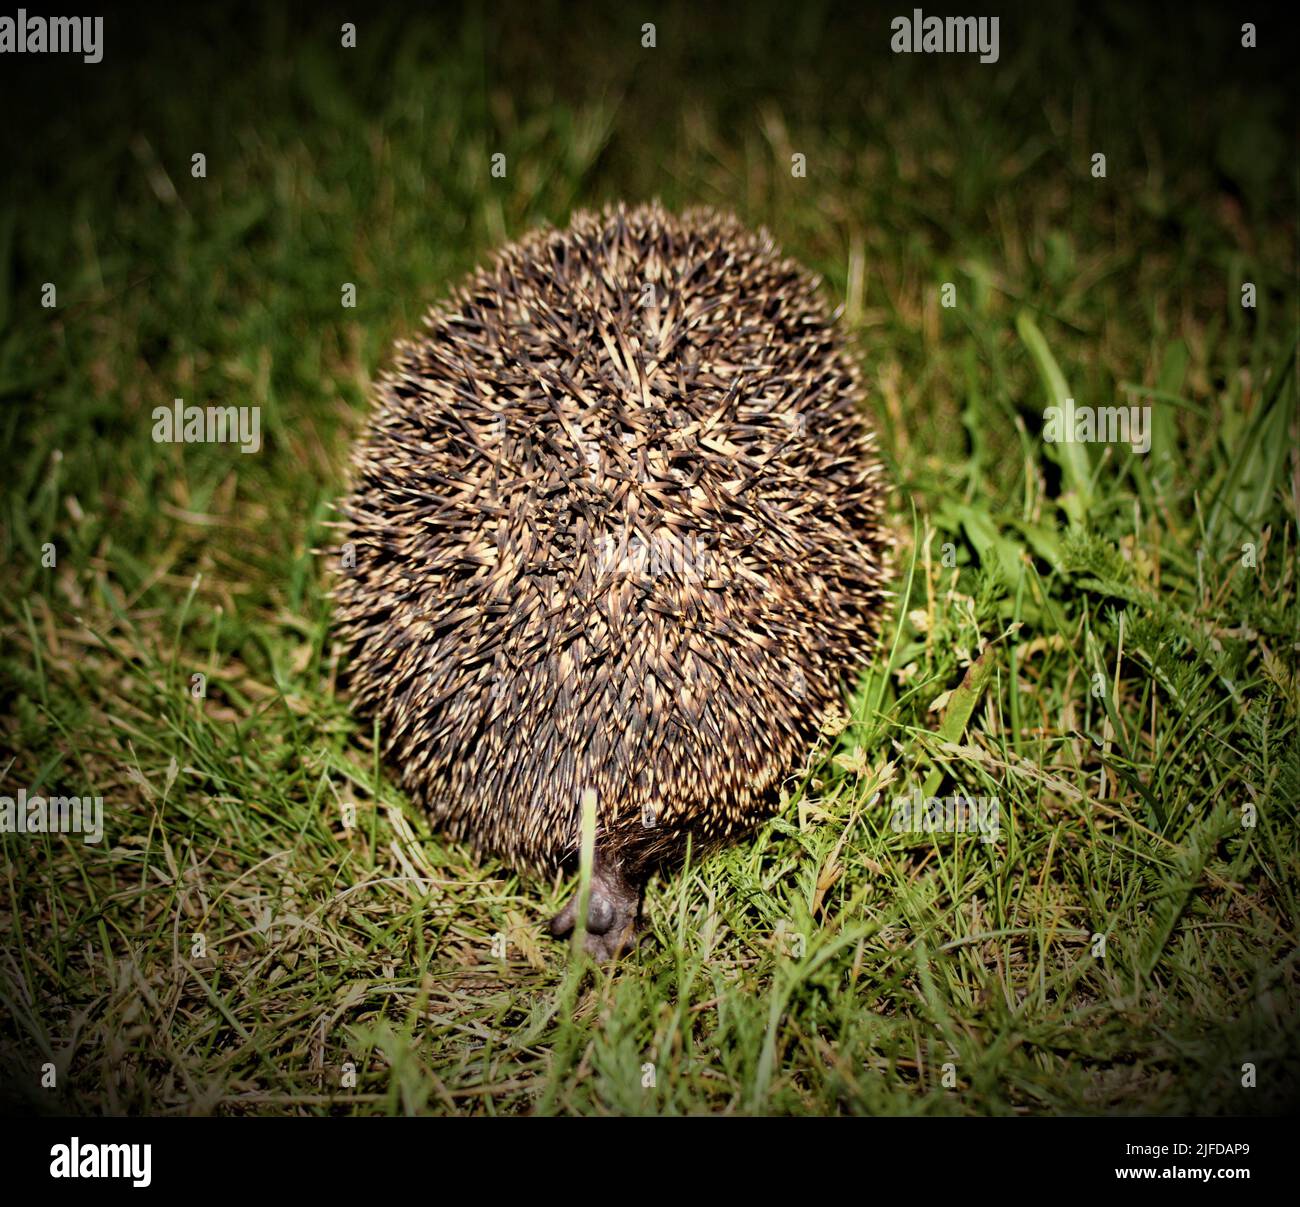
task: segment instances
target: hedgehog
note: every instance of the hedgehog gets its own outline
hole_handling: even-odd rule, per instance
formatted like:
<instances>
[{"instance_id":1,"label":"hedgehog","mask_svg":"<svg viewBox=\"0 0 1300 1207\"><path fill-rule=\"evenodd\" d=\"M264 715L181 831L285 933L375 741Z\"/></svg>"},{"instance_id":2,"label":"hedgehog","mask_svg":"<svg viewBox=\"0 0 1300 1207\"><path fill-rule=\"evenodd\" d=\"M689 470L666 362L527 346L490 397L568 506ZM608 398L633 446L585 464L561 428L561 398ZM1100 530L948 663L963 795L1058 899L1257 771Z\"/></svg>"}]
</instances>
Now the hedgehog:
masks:
<instances>
[{"instance_id":1,"label":"hedgehog","mask_svg":"<svg viewBox=\"0 0 1300 1207\"><path fill-rule=\"evenodd\" d=\"M353 453L349 490L339 505L345 568L332 589L354 707L377 720L388 758L408 795L453 837L528 874L572 873L579 863L584 805L596 814L588 901L581 919L577 892L549 926L557 938L578 930L589 953L613 959L637 945L647 878L741 836L772 812L877 636L889 539L882 525L882 469L862 406L861 374L813 275L783 255L768 232L706 207L674 214L655 204L573 213L566 229L541 227L505 248L427 314L421 337L398 343Z\"/></svg>"}]
</instances>

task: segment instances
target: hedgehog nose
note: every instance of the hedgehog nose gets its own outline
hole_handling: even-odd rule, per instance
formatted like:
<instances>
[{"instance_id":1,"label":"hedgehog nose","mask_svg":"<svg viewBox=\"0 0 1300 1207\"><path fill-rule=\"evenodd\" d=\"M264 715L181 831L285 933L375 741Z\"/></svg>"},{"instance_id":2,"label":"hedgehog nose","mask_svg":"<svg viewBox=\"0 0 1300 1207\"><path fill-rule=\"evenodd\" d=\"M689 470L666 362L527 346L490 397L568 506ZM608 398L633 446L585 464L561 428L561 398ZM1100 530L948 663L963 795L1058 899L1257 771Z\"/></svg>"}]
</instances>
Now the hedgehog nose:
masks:
<instances>
[{"instance_id":1,"label":"hedgehog nose","mask_svg":"<svg viewBox=\"0 0 1300 1207\"><path fill-rule=\"evenodd\" d=\"M590 933L603 935L609 931L614 919L614 911L612 903L603 897L593 895L589 905L586 923L586 930Z\"/></svg>"}]
</instances>

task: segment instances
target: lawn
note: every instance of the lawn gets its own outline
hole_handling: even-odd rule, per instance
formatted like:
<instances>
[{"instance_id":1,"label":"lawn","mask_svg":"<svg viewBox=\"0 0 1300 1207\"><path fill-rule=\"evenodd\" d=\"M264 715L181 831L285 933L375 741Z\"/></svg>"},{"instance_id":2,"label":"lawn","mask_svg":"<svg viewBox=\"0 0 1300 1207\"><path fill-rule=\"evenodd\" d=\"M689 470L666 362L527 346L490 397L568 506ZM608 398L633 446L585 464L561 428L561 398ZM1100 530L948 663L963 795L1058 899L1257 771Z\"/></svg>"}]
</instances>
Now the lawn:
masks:
<instances>
[{"instance_id":1,"label":"lawn","mask_svg":"<svg viewBox=\"0 0 1300 1207\"><path fill-rule=\"evenodd\" d=\"M1300 1083L1300 734L1295 84L1290 45L1265 11L1252 49L1227 10L1088 5L1005 10L999 59L890 52L890 9L852 4L576 6L545 1L482 15L251 8L109 17L104 62L7 62L7 169L0 190L0 427L4 450L0 793L102 795L104 836L0 833L0 1076L9 1110L87 1114L1267 1114L1294 1103ZM544 933L569 886L525 878L444 838L401 793L373 726L351 714L331 624L332 512L375 377L429 305L501 243L578 208L650 199L731 209L821 275L863 366L899 541L880 648L754 838L651 883L646 943L609 968L575 956ZM258 406L261 447L155 442L155 407ZM1048 410L1067 399L1095 408L1138 407L1146 440L1050 443ZM898 828L899 802L961 796L993 803L994 838ZM360 16L356 48L342 47L341 22Z\"/></svg>"}]
</instances>

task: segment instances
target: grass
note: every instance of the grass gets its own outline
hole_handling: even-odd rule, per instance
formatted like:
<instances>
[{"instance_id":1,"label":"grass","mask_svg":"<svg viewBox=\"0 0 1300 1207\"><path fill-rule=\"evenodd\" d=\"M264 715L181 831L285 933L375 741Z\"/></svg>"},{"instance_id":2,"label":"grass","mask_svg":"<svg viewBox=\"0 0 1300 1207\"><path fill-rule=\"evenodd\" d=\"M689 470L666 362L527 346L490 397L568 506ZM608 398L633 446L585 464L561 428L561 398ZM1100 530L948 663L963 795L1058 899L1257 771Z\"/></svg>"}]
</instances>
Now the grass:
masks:
<instances>
[{"instance_id":1,"label":"grass","mask_svg":"<svg viewBox=\"0 0 1300 1207\"><path fill-rule=\"evenodd\" d=\"M13 106L46 134L13 147L0 217L0 416L4 453L0 792L94 792L105 798L105 841L0 833L0 1063L11 1109L84 1113L788 1113L792 1114L1273 1113L1293 1101L1300 1071L1297 947L1300 800L1295 170L1282 132L1290 93L1265 26L1254 58L1213 10L1143 23L1122 6L1069 10L1051 25L1011 12L998 65L887 53L889 15L815 4L746 16L649 5L646 18L542 4L496 17L365 18L355 51L338 47L337 20L249 10L188 37L167 22L114 26L125 67ZM654 883L647 904L652 943L613 969L594 967L542 933L568 886L525 881L433 833L396 787L371 726L351 717L330 632L328 511L389 343L497 243L580 205L652 197L733 208L821 273L862 356L882 448L895 479L896 593L880 652L754 839ZM262 407L262 450L153 443L151 411L176 399ZM1093 406L1151 405L1152 447L1045 444L1043 410L1066 395ZM892 802L911 793L996 798L999 840L894 831ZM15 78L75 69L28 61ZM656 20L658 47L640 47L641 21Z\"/></svg>"}]
</instances>

